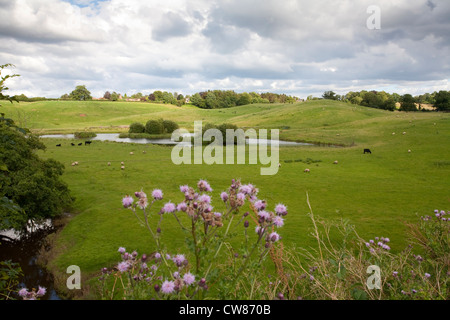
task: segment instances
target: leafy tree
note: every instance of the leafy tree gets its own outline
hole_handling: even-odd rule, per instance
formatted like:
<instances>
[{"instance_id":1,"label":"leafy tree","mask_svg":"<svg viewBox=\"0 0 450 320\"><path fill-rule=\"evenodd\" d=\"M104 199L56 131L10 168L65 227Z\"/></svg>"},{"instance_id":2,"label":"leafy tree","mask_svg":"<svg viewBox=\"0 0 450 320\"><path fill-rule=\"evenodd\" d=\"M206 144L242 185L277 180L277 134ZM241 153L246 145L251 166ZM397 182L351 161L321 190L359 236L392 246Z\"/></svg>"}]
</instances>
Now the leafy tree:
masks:
<instances>
[{"instance_id":1,"label":"leafy tree","mask_svg":"<svg viewBox=\"0 0 450 320\"><path fill-rule=\"evenodd\" d=\"M417 111L417 107L416 106L414 97L410 94L406 94L402 96L400 100L401 105L399 110L402 111Z\"/></svg>"},{"instance_id":2,"label":"leafy tree","mask_svg":"<svg viewBox=\"0 0 450 320\"><path fill-rule=\"evenodd\" d=\"M238 106L247 105L252 103L252 98L250 94L246 92L245 92L241 94L240 94L239 98L237 102L237 104Z\"/></svg>"},{"instance_id":3,"label":"leafy tree","mask_svg":"<svg viewBox=\"0 0 450 320\"><path fill-rule=\"evenodd\" d=\"M145 131L145 126L143 124L139 123L136 122L131 124L129 129L129 133L144 133Z\"/></svg>"},{"instance_id":4,"label":"leafy tree","mask_svg":"<svg viewBox=\"0 0 450 320\"><path fill-rule=\"evenodd\" d=\"M206 106L206 104L204 100L199 93L195 93L191 98L190 100L192 104L200 108L205 108Z\"/></svg>"},{"instance_id":5,"label":"leafy tree","mask_svg":"<svg viewBox=\"0 0 450 320\"><path fill-rule=\"evenodd\" d=\"M156 120L148 120L145 126L145 132L149 134L162 134L164 131L164 126L162 121Z\"/></svg>"},{"instance_id":6,"label":"leafy tree","mask_svg":"<svg viewBox=\"0 0 450 320\"><path fill-rule=\"evenodd\" d=\"M209 109L214 109L218 107L218 102L216 96L213 92L211 92L211 91L207 93L205 100L206 107Z\"/></svg>"},{"instance_id":7,"label":"leafy tree","mask_svg":"<svg viewBox=\"0 0 450 320\"><path fill-rule=\"evenodd\" d=\"M333 100L338 100L338 97L337 97L335 92L331 91L328 91L324 92L322 96L324 99Z\"/></svg>"},{"instance_id":8,"label":"leafy tree","mask_svg":"<svg viewBox=\"0 0 450 320\"><path fill-rule=\"evenodd\" d=\"M48 218L53 218L61 214L63 210L72 204L73 200L65 183L59 179L65 167L54 159L43 160L38 157L35 150L45 150L45 146L38 138L27 130L17 127L13 120L5 118L1 113L0 122L0 166L0 229L6 229L13 228L19 231L25 231L29 220L37 223ZM9 76L0 78L0 99L13 100L2 92L9 89L3 84ZM4 68L12 65L0 65L0 71Z\"/></svg>"},{"instance_id":9,"label":"leafy tree","mask_svg":"<svg viewBox=\"0 0 450 320\"><path fill-rule=\"evenodd\" d=\"M113 92L110 97L110 100L113 101L117 101L119 98L119 94L115 92Z\"/></svg>"},{"instance_id":10,"label":"leafy tree","mask_svg":"<svg viewBox=\"0 0 450 320\"><path fill-rule=\"evenodd\" d=\"M175 122L171 120L163 120L163 125L165 134L166 133L172 133L177 129L179 128L179 125Z\"/></svg>"},{"instance_id":11,"label":"leafy tree","mask_svg":"<svg viewBox=\"0 0 450 320\"><path fill-rule=\"evenodd\" d=\"M439 111L444 111L449 112L450 110L450 91L440 91L435 95L434 99L435 99L434 107Z\"/></svg>"},{"instance_id":12,"label":"leafy tree","mask_svg":"<svg viewBox=\"0 0 450 320\"><path fill-rule=\"evenodd\" d=\"M108 91L106 91L103 97L105 99L110 100L111 98L111 93Z\"/></svg>"},{"instance_id":13,"label":"leafy tree","mask_svg":"<svg viewBox=\"0 0 450 320\"><path fill-rule=\"evenodd\" d=\"M85 85L78 85L75 90L70 93L70 98L73 100L81 101L92 100L92 97L90 92L86 87Z\"/></svg>"}]
</instances>

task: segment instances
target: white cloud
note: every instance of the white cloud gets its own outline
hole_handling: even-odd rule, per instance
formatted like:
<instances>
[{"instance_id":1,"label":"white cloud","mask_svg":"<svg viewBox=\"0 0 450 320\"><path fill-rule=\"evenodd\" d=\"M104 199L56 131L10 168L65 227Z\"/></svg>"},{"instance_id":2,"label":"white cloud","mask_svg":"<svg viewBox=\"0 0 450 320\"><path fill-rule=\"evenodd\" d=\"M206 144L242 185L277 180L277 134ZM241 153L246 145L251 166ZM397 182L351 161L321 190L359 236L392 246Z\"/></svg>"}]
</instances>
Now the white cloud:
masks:
<instances>
[{"instance_id":1,"label":"white cloud","mask_svg":"<svg viewBox=\"0 0 450 320\"><path fill-rule=\"evenodd\" d=\"M130 0L91 1L87 0L0 0L0 63L14 63L21 78L9 86L13 93L27 93L32 96L48 96L57 97L72 90L76 84L86 84L95 95L101 95L107 90L122 92L150 92L156 89L189 93L210 89L230 89L238 91L275 91L303 96L330 89L341 92L350 88L364 89L381 87L418 92L445 87L450 77L450 43L449 28L450 2L443 0L401 0L393 2L386 0L341 1L323 0L310 1L240 0L217 1L195 0L146 1ZM368 30L366 26L368 5L378 5L381 9L381 30Z\"/></svg>"}]
</instances>

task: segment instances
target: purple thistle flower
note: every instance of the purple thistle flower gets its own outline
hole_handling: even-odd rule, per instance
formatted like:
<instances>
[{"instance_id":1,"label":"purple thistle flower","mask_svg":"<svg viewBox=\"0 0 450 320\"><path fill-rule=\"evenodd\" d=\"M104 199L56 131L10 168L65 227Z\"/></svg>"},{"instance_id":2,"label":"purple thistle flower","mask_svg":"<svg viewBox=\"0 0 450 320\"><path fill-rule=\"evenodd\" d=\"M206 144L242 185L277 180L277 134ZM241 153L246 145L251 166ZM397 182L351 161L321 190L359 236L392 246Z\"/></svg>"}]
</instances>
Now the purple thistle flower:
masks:
<instances>
[{"instance_id":1,"label":"purple thistle flower","mask_svg":"<svg viewBox=\"0 0 450 320\"><path fill-rule=\"evenodd\" d=\"M394 277L397 277L398 276L398 272L396 271L394 271L393 274Z\"/></svg>"},{"instance_id":2,"label":"purple thistle flower","mask_svg":"<svg viewBox=\"0 0 450 320\"><path fill-rule=\"evenodd\" d=\"M184 186L180 186L180 191L183 193L185 193L189 191L189 189L188 185L182 185Z\"/></svg>"},{"instance_id":3,"label":"purple thistle flower","mask_svg":"<svg viewBox=\"0 0 450 320\"><path fill-rule=\"evenodd\" d=\"M173 292L174 292L175 286L175 285L173 281L166 281L168 280L164 281L161 287L161 292L165 294L169 294Z\"/></svg>"},{"instance_id":4,"label":"purple thistle flower","mask_svg":"<svg viewBox=\"0 0 450 320\"><path fill-rule=\"evenodd\" d=\"M176 211L176 209L175 204L174 204L170 202L169 202L165 204L162 210L163 212L167 213L171 213L175 211Z\"/></svg>"},{"instance_id":5,"label":"purple thistle flower","mask_svg":"<svg viewBox=\"0 0 450 320\"><path fill-rule=\"evenodd\" d=\"M244 201L245 199L245 194L241 193L238 193L236 197L237 197L238 200Z\"/></svg>"},{"instance_id":6,"label":"purple thistle flower","mask_svg":"<svg viewBox=\"0 0 450 320\"><path fill-rule=\"evenodd\" d=\"M123 247L119 247L118 252L122 254L124 254L126 251L127 250Z\"/></svg>"},{"instance_id":7,"label":"purple thistle flower","mask_svg":"<svg viewBox=\"0 0 450 320\"><path fill-rule=\"evenodd\" d=\"M124 208L129 208L133 204L134 200L132 197L127 195L127 196L122 199L122 203Z\"/></svg>"},{"instance_id":8,"label":"purple thistle flower","mask_svg":"<svg viewBox=\"0 0 450 320\"><path fill-rule=\"evenodd\" d=\"M152 197L156 200L162 200L163 198L163 192L159 189L154 189L152 193Z\"/></svg>"},{"instance_id":9,"label":"purple thistle flower","mask_svg":"<svg viewBox=\"0 0 450 320\"><path fill-rule=\"evenodd\" d=\"M226 192L222 192L220 196L222 200L222 201L226 202L228 199L229 198L227 193Z\"/></svg>"},{"instance_id":10,"label":"purple thistle flower","mask_svg":"<svg viewBox=\"0 0 450 320\"><path fill-rule=\"evenodd\" d=\"M127 271L130 266L128 262L124 261L122 262L117 265L117 269L121 272L122 272L122 273Z\"/></svg>"},{"instance_id":11,"label":"purple thistle flower","mask_svg":"<svg viewBox=\"0 0 450 320\"><path fill-rule=\"evenodd\" d=\"M206 180L200 180L197 185L200 191L202 191L211 192L212 190L212 189L209 184Z\"/></svg>"},{"instance_id":12,"label":"purple thistle flower","mask_svg":"<svg viewBox=\"0 0 450 320\"><path fill-rule=\"evenodd\" d=\"M39 288L36 294L39 297L41 297L45 295L46 293L46 288L44 287L39 286L38 288Z\"/></svg>"},{"instance_id":13,"label":"purple thistle flower","mask_svg":"<svg viewBox=\"0 0 450 320\"><path fill-rule=\"evenodd\" d=\"M280 216L275 216L273 219L273 221L274 225L278 227L282 227L284 225L284 221L282 217Z\"/></svg>"},{"instance_id":14,"label":"purple thistle flower","mask_svg":"<svg viewBox=\"0 0 450 320\"><path fill-rule=\"evenodd\" d=\"M250 195L252 193L252 189L254 189L249 185L242 185L239 189L239 190L241 193Z\"/></svg>"},{"instance_id":15,"label":"purple thistle flower","mask_svg":"<svg viewBox=\"0 0 450 320\"><path fill-rule=\"evenodd\" d=\"M214 216L217 218L221 218L222 217L222 213L216 212L214 212Z\"/></svg>"},{"instance_id":16,"label":"purple thistle flower","mask_svg":"<svg viewBox=\"0 0 450 320\"><path fill-rule=\"evenodd\" d=\"M264 210L266 207L266 202L262 200L259 200L254 203L255 210L256 208L259 211Z\"/></svg>"},{"instance_id":17,"label":"purple thistle flower","mask_svg":"<svg viewBox=\"0 0 450 320\"><path fill-rule=\"evenodd\" d=\"M275 212L279 215L286 215L287 213L287 208L286 206L282 204L278 204L275 208Z\"/></svg>"},{"instance_id":18,"label":"purple thistle flower","mask_svg":"<svg viewBox=\"0 0 450 320\"><path fill-rule=\"evenodd\" d=\"M195 276L190 273L185 273L183 277L183 281L188 285L190 285L194 283L195 281Z\"/></svg>"},{"instance_id":19,"label":"purple thistle flower","mask_svg":"<svg viewBox=\"0 0 450 320\"><path fill-rule=\"evenodd\" d=\"M29 291L25 288L21 288L23 289L19 290L18 294L23 298L25 298L27 296L28 292Z\"/></svg>"},{"instance_id":20,"label":"purple thistle flower","mask_svg":"<svg viewBox=\"0 0 450 320\"><path fill-rule=\"evenodd\" d=\"M187 210L187 204L185 202L181 202L183 203L178 204L177 208L177 212L178 211L186 212Z\"/></svg>"},{"instance_id":21,"label":"purple thistle flower","mask_svg":"<svg viewBox=\"0 0 450 320\"><path fill-rule=\"evenodd\" d=\"M427 279L431 277L432 276L428 273L425 273L424 275L426 279L427 277Z\"/></svg>"},{"instance_id":22,"label":"purple thistle flower","mask_svg":"<svg viewBox=\"0 0 450 320\"><path fill-rule=\"evenodd\" d=\"M271 214L266 211L260 211L258 214L258 216L265 220L266 221L270 220L271 216L269 215Z\"/></svg>"},{"instance_id":23,"label":"purple thistle flower","mask_svg":"<svg viewBox=\"0 0 450 320\"><path fill-rule=\"evenodd\" d=\"M157 260L161 258L161 254L159 253L155 253L155 259L157 259Z\"/></svg>"},{"instance_id":24,"label":"purple thistle flower","mask_svg":"<svg viewBox=\"0 0 450 320\"><path fill-rule=\"evenodd\" d=\"M281 238L278 233L274 232L273 232L269 235L269 239L273 242L276 242L280 240Z\"/></svg>"},{"instance_id":25,"label":"purple thistle flower","mask_svg":"<svg viewBox=\"0 0 450 320\"><path fill-rule=\"evenodd\" d=\"M205 203L210 204L211 202L211 197L209 195L203 194L199 197L199 199L200 201Z\"/></svg>"},{"instance_id":26,"label":"purple thistle flower","mask_svg":"<svg viewBox=\"0 0 450 320\"><path fill-rule=\"evenodd\" d=\"M173 258L174 263L179 267L182 266L186 259L184 255L183 254L179 254L174 257Z\"/></svg>"}]
</instances>

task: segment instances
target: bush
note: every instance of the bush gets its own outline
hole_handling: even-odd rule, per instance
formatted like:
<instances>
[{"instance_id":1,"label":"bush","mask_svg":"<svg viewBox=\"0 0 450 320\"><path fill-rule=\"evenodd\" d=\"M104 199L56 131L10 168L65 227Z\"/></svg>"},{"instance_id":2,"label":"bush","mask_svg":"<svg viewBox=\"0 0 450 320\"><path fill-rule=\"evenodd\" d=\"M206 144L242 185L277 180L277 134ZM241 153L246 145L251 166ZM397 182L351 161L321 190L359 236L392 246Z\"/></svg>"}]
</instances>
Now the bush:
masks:
<instances>
[{"instance_id":1,"label":"bush","mask_svg":"<svg viewBox=\"0 0 450 320\"><path fill-rule=\"evenodd\" d=\"M132 123L129 128L129 133L144 133L145 131L145 126L143 124L139 123Z\"/></svg>"},{"instance_id":2,"label":"bush","mask_svg":"<svg viewBox=\"0 0 450 320\"><path fill-rule=\"evenodd\" d=\"M78 139L86 139L93 138L97 136L97 134L93 132L75 132L74 135L75 138Z\"/></svg>"},{"instance_id":3,"label":"bush","mask_svg":"<svg viewBox=\"0 0 450 320\"><path fill-rule=\"evenodd\" d=\"M163 122L158 120L148 120L145 126L145 133L152 134L160 134L164 133L164 129Z\"/></svg>"},{"instance_id":4,"label":"bush","mask_svg":"<svg viewBox=\"0 0 450 320\"><path fill-rule=\"evenodd\" d=\"M179 128L179 125L173 121L169 120L163 120L163 125L165 134L166 133L172 133Z\"/></svg>"}]
</instances>

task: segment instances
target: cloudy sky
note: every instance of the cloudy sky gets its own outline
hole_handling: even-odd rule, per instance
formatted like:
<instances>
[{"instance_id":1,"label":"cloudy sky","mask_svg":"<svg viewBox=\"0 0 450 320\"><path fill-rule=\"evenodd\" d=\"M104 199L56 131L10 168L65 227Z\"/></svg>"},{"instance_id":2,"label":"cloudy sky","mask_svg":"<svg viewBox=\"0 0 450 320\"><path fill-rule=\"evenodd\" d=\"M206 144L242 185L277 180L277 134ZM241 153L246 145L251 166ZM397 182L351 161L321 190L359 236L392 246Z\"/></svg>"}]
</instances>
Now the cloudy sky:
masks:
<instances>
[{"instance_id":1,"label":"cloudy sky","mask_svg":"<svg viewBox=\"0 0 450 320\"><path fill-rule=\"evenodd\" d=\"M9 72L22 75L8 81L9 94L25 94L29 96L58 97L73 90L76 85L86 85L95 97L101 97L107 90L130 94L140 92L147 94L159 90L189 94L210 89L284 93L304 98L311 94L319 97L324 91L332 90L340 94L363 89L416 94L450 89L450 1L446 0L243 0L110 0L100 1L78 0L0 0L0 64L12 63L17 67ZM372 9L373 5L379 9L379 17Z\"/></svg>"}]
</instances>

